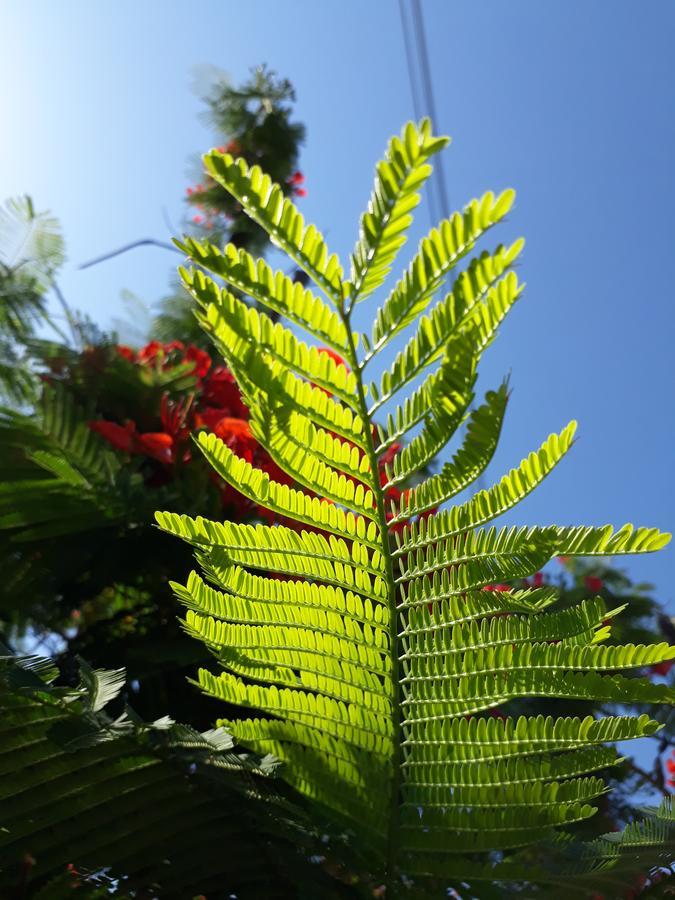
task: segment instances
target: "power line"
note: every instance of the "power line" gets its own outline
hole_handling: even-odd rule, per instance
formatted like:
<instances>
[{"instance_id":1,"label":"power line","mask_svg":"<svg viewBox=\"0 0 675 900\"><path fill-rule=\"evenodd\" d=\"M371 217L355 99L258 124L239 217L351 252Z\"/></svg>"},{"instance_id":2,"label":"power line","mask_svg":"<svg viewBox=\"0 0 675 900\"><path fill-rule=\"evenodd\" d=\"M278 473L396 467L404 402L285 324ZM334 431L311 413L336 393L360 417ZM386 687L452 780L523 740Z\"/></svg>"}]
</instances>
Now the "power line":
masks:
<instances>
[{"instance_id":1,"label":"power line","mask_svg":"<svg viewBox=\"0 0 675 900\"><path fill-rule=\"evenodd\" d=\"M415 119L419 122L424 116L426 107L422 78L418 71L419 47L415 39L417 32L413 22L413 12L406 0L399 0L399 8L409 80L410 84ZM439 206L439 198L432 182L427 186L427 195L430 224L433 228L443 216Z\"/></svg>"},{"instance_id":2,"label":"power line","mask_svg":"<svg viewBox=\"0 0 675 900\"><path fill-rule=\"evenodd\" d=\"M426 114L432 119L434 126L438 125L432 78L421 4L419 0L410 0L408 5L405 0L399 0L399 8L415 117L418 121ZM438 158L428 188L429 209L432 228L449 213L449 202L442 160Z\"/></svg>"},{"instance_id":3,"label":"power line","mask_svg":"<svg viewBox=\"0 0 675 900\"><path fill-rule=\"evenodd\" d=\"M415 117L419 121L425 114L431 117L434 126L438 126L432 78L421 4L420 0L409 0L410 26L409 26L405 0L399 0L399 8ZM432 228L442 219L450 215L450 210L442 159L438 157L428 187L429 211ZM477 478L477 487L482 490L485 486L484 477L482 473Z\"/></svg>"},{"instance_id":4,"label":"power line","mask_svg":"<svg viewBox=\"0 0 675 900\"><path fill-rule=\"evenodd\" d=\"M416 75L414 68L415 64L414 53L409 32L406 21L406 13L405 0L399 0L399 6L406 57L410 81L415 119L420 120L423 116Z\"/></svg>"},{"instance_id":5,"label":"power line","mask_svg":"<svg viewBox=\"0 0 675 900\"><path fill-rule=\"evenodd\" d=\"M438 127L438 121L432 83L430 66L422 10L420 0L411 0L412 15L415 28L425 102L426 107L435 127ZM438 198L440 202L440 217L447 216L449 212L448 197L442 162L440 159L434 169L434 178L437 184Z\"/></svg>"}]
</instances>

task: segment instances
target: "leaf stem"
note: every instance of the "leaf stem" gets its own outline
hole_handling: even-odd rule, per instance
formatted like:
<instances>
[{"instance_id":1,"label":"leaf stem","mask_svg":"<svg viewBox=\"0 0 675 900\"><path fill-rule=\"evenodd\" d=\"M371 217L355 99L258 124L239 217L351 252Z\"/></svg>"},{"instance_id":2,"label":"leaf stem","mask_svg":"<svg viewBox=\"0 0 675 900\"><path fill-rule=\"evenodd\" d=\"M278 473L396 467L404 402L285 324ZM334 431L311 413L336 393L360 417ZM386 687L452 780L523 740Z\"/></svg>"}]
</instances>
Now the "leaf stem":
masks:
<instances>
[{"instance_id":1,"label":"leaf stem","mask_svg":"<svg viewBox=\"0 0 675 900\"><path fill-rule=\"evenodd\" d=\"M373 475L373 493L376 501L377 517L381 538L381 551L385 564L385 577L389 602L389 640L392 665L391 681L392 685L392 713L393 717L391 795L389 820L387 824L386 857L386 875L387 897L392 899L395 895L396 847L396 835L398 830L400 804L399 800L402 754L402 743L401 688L399 675L398 628L397 589L393 571L393 561L389 544L384 491L379 482L379 469L373 436L373 428L366 398L362 375L350 320L353 304L345 310L344 303L337 308L347 333L347 350L348 362L355 374L357 387L357 403L364 422L365 449Z\"/></svg>"}]
</instances>

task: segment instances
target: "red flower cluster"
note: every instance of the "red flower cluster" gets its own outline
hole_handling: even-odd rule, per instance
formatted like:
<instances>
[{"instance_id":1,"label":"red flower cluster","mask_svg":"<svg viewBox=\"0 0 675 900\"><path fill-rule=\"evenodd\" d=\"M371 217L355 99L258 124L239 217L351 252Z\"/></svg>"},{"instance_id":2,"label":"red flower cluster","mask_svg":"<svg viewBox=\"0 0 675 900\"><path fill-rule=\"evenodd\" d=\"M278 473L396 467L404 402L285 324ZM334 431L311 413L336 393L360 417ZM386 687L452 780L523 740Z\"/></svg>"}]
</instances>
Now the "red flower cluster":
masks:
<instances>
[{"instance_id":1,"label":"red flower cluster","mask_svg":"<svg viewBox=\"0 0 675 900\"><path fill-rule=\"evenodd\" d=\"M302 185L304 184L305 178L304 174L300 171L296 171L286 180L292 196L304 197L307 196L307 191Z\"/></svg>"},{"instance_id":2,"label":"red flower cluster","mask_svg":"<svg viewBox=\"0 0 675 900\"><path fill-rule=\"evenodd\" d=\"M237 385L233 375L225 366L216 366L202 386L200 402L201 406L196 415L196 427L203 426L213 430L218 421L225 417L229 417L248 420L249 416L248 410L243 402Z\"/></svg>"},{"instance_id":3,"label":"red flower cluster","mask_svg":"<svg viewBox=\"0 0 675 900\"><path fill-rule=\"evenodd\" d=\"M102 435L113 447L124 452L142 454L156 459L161 462L171 462L171 447L172 441L169 435L159 432L137 433L136 423L128 419L123 426L110 421L100 420L88 422L90 429Z\"/></svg>"},{"instance_id":4,"label":"red flower cluster","mask_svg":"<svg viewBox=\"0 0 675 900\"><path fill-rule=\"evenodd\" d=\"M665 763L665 768L667 773L666 783L668 788L675 788L675 749L673 749L670 756Z\"/></svg>"},{"instance_id":5,"label":"red flower cluster","mask_svg":"<svg viewBox=\"0 0 675 900\"><path fill-rule=\"evenodd\" d=\"M211 358L206 352L193 345L186 346L180 341L175 341L164 343L154 339L137 352L124 345L117 345L117 352L123 358L134 364L142 364L158 369L165 370L173 366L179 365L192 364L192 372L200 382L205 377L211 367Z\"/></svg>"},{"instance_id":6,"label":"red flower cluster","mask_svg":"<svg viewBox=\"0 0 675 900\"><path fill-rule=\"evenodd\" d=\"M164 475L158 478L156 469L148 478L148 485L162 484L171 476L171 467L178 463L188 463L192 459L188 438L192 433L203 428L210 430L223 440L237 455L265 471L276 481L288 484L293 480L278 467L254 437L248 421L249 414L232 373L223 365L213 366L209 354L192 345L185 346L180 340L167 343L152 341L137 352L126 346L117 346L118 354L134 365L162 371L191 363L196 382L193 394L179 401L171 401L166 393L162 399L158 417L162 428L155 431L140 431L135 421L127 420L122 423L105 420L89 421L89 427L103 437L116 449L126 453L143 456L163 466ZM255 513L272 520L269 511L258 508L212 472L212 480L218 487L224 507L234 507L234 514L239 517Z\"/></svg>"},{"instance_id":7,"label":"red flower cluster","mask_svg":"<svg viewBox=\"0 0 675 900\"><path fill-rule=\"evenodd\" d=\"M232 139L227 145L220 146L216 148L218 152L223 153L228 153L234 156L241 156L243 153L243 148L241 144L236 139Z\"/></svg>"}]
</instances>

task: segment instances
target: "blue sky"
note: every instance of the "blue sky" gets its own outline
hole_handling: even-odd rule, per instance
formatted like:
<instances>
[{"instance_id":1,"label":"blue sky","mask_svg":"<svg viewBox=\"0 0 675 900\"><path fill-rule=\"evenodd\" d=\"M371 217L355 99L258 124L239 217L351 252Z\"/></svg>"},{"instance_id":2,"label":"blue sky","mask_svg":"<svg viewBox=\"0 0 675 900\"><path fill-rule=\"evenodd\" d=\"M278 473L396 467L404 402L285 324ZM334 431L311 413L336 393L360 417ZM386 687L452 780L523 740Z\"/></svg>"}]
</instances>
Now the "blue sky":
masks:
<instances>
[{"instance_id":1,"label":"blue sky","mask_svg":"<svg viewBox=\"0 0 675 900\"><path fill-rule=\"evenodd\" d=\"M527 236L521 273L528 289L483 360L481 382L486 390L510 372L512 397L501 446L488 474L496 478L571 418L579 419L579 441L566 461L509 519L516 523L637 523L673 530L673 293L668 263L673 255L675 194L675 63L672 52L675 6L670 0L595 0L593 4L576 0L423 0L440 130L454 137L444 161L451 205L456 208L487 189L517 188L517 204L498 239ZM251 67L264 61L296 84L298 118L307 123L308 139L301 158L309 192L302 211L326 232L332 249L346 255L354 242L358 217L369 195L373 168L389 137L413 114L397 0L202 1L191 14L186 4L120 0L116 4L3 0L0 40L0 116L5 129L0 146L0 198L25 192L62 218L70 256L60 283L70 302L105 326L122 313L121 290L127 288L151 304L165 294L175 257L158 249L141 250L82 273L76 265L137 237L169 238L162 209L179 228L184 212L182 196L193 177L191 158L214 142L190 86L195 65L214 64L240 81ZM660 600L673 606L672 570L675 553L671 547L657 555L625 560L634 577L656 583ZM421 207L408 253L428 226L428 211Z\"/></svg>"}]
</instances>

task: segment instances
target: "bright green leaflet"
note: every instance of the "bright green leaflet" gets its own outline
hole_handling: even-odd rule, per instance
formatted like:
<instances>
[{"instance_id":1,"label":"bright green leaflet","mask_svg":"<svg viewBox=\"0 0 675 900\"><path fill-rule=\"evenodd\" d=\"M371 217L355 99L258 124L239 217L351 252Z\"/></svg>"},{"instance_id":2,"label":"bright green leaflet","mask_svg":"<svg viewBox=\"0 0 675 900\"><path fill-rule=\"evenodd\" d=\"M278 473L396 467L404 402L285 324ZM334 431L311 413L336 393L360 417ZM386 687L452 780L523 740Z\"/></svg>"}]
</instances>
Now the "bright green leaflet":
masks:
<instances>
[{"instance_id":1,"label":"bright green leaflet","mask_svg":"<svg viewBox=\"0 0 675 900\"><path fill-rule=\"evenodd\" d=\"M496 483L459 505L437 509L473 483L493 458L509 394L503 385L469 413L479 358L522 291L513 268L523 242L468 258L479 240L511 210L514 193L487 194L446 219L423 240L410 265L376 311L371 336L355 334L351 317L356 304L381 287L401 246L433 154L445 145L426 120L391 140L362 223L349 278L318 232L259 168L215 151L206 156L207 170L310 278L314 288L302 289L240 251L187 241L181 245L198 268L182 270L184 284L198 303L200 320L235 374L251 413L251 428L274 460L296 483L290 488L248 463L212 434L200 433L198 444L220 477L297 527L218 523L158 512L159 526L194 544L207 581L195 574L174 590L187 609L185 628L210 647L222 668L197 675L202 690L243 710L225 725L243 746L282 760L281 776L346 833L354 834L371 870L380 873L392 896L403 889L402 875L416 879L480 877L474 852L522 848L594 813L593 800L606 789L598 772L617 758L605 742L651 734L659 727L646 716L595 719L492 718L488 714L513 698L532 696L670 703L672 690L619 672L675 657L668 645L609 647L604 601L594 597L572 609L556 613L552 588L495 593L490 585L531 575L557 554L619 554L658 550L670 537L650 528L484 528L535 488L570 449L576 424L571 423ZM437 473L421 478L398 505L390 503L380 482L378 455L417 425L422 427L386 475L390 486L402 485L429 463L465 423L458 448ZM417 329L376 385L367 378L367 367L405 327ZM307 334L341 352L346 368L304 341ZM274 316L245 305L227 287L246 292ZM454 279L433 310L423 315L449 277Z\"/></svg>"}]
</instances>

